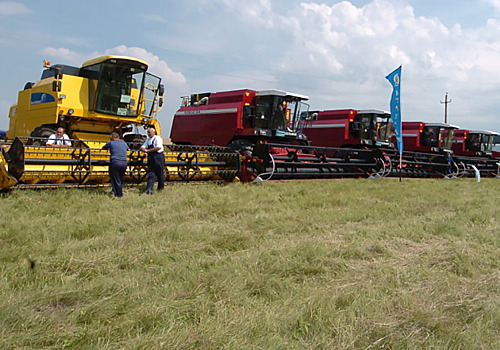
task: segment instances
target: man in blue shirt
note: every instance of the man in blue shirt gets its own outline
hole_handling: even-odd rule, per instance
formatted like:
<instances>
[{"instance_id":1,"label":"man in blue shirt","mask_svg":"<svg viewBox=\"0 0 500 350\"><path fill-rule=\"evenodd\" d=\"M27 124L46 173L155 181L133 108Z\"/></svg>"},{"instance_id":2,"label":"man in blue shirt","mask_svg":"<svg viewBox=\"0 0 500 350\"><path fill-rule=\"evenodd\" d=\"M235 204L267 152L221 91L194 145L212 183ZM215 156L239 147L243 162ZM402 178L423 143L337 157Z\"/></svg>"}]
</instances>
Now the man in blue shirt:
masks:
<instances>
[{"instance_id":1,"label":"man in blue shirt","mask_svg":"<svg viewBox=\"0 0 500 350\"><path fill-rule=\"evenodd\" d=\"M155 178L158 178L158 182L157 189L161 191L164 187L164 179L165 157L164 152L163 141L161 137L156 134L156 130L151 126L147 131L148 138L146 140L140 148L140 149L148 158L148 167L149 171L146 189L146 194L152 194L155 180Z\"/></svg>"},{"instance_id":2,"label":"man in blue shirt","mask_svg":"<svg viewBox=\"0 0 500 350\"><path fill-rule=\"evenodd\" d=\"M447 168L445 172L445 176L449 178L450 178L454 177L453 172L457 166L450 152L446 152L445 159L446 157L447 167Z\"/></svg>"},{"instance_id":3,"label":"man in blue shirt","mask_svg":"<svg viewBox=\"0 0 500 350\"><path fill-rule=\"evenodd\" d=\"M111 151L110 152L109 175L113 194L117 197L123 197L122 184L125 173L127 166L127 152L129 148L127 144L123 141L119 139L118 133L114 132L110 136L110 142L106 143L102 148L102 149Z\"/></svg>"}]
</instances>

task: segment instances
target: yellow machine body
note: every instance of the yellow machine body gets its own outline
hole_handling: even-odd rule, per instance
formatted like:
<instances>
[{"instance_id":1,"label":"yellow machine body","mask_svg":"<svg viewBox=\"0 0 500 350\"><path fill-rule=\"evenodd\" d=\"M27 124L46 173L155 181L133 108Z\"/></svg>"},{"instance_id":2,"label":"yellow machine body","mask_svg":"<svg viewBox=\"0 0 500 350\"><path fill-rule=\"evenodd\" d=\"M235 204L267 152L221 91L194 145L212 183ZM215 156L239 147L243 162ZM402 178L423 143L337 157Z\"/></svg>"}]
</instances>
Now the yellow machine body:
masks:
<instances>
[{"instance_id":1,"label":"yellow machine body","mask_svg":"<svg viewBox=\"0 0 500 350\"><path fill-rule=\"evenodd\" d=\"M137 128L155 127L161 137L161 127L156 117L161 105L163 87L160 84L161 79L147 72L148 64L136 58L121 56L104 56L85 62L80 68L64 65L46 66L39 81L26 84L25 89L19 92L17 103L9 109L9 127L6 138L11 141L16 137L32 137L34 141L39 138L39 145L60 126L64 127L70 139L77 140L108 141L110 132L118 132L121 137Z\"/></svg>"},{"instance_id":2,"label":"yellow machine body","mask_svg":"<svg viewBox=\"0 0 500 350\"><path fill-rule=\"evenodd\" d=\"M101 149L110 139L110 134L115 131L130 147L125 182L139 183L147 179L147 161L138 149L146 138L145 129L152 126L161 137L161 127L156 115L163 105L163 89L160 78L147 72L148 64L140 59L123 56L103 56L85 62L79 67L46 64L40 80L33 83L29 82L19 94L17 103L11 106L9 113L9 129L6 135L6 143L0 146L0 190L12 187L95 186L109 182L108 168L110 153ZM165 170L166 181L233 181L239 173L240 162L239 153L224 147L169 146L165 150L166 163ZM55 133L58 127L63 127L71 140L71 148L46 146L47 137Z\"/></svg>"}]
</instances>

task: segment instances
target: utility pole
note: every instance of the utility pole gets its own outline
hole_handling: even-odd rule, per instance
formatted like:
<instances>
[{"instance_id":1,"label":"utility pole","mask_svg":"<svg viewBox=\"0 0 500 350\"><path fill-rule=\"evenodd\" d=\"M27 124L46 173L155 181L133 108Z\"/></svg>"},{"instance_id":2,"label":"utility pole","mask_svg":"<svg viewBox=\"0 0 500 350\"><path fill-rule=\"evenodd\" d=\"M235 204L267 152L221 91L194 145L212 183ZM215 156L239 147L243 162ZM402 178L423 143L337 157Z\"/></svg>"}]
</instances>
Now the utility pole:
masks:
<instances>
[{"instance_id":1,"label":"utility pole","mask_svg":"<svg viewBox=\"0 0 500 350\"><path fill-rule=\"evenodd\" d=\"M440 101L441 104L445 104L445 110L444 119L444 123L447 124L448 105L448 104L452 102L452 99L448 100L448 92L446 92L445 95L445 101Z\"/></svg>"}]
</instances>

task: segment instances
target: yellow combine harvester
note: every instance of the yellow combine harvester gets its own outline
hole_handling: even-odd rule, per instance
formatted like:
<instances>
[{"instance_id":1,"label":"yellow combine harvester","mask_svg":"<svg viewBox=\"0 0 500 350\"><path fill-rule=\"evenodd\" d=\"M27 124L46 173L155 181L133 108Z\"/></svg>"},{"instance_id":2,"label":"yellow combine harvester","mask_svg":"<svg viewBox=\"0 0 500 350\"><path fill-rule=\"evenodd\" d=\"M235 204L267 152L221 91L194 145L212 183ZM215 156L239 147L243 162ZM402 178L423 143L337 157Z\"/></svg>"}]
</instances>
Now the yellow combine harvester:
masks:
<instances>
[{"instance_id":1,"label":"yellow combine harvester","mask_svg":"<svg viewBox=\"0 0 500 350\"><path fill-rule=\"evenodd\" d=\"M111 132L117 132L130 146L126 181L136 183L144 181L147 173L147 162L137 150L146 138L145 129L153 126L161 137L161 127L156 115L163 104L163 86L160 78L147 72L148 64L140 59L121 56L104 56L87 61L80 68L64 65L51 65L47 61L40 81L27 83L23 91L19 91L18 102L11 107L9 114L10 122L6 137L6 143L1 146L0 165L0 190L11 187L95 186L109 182L107 170L110 153L101 149ZM238 174L240 163L239 154L225 147L206 147L165 145L166 181L233 181ZM72 148L46 147L45 142L61 125L72 140Z\"/></svg>"}]
</instances>

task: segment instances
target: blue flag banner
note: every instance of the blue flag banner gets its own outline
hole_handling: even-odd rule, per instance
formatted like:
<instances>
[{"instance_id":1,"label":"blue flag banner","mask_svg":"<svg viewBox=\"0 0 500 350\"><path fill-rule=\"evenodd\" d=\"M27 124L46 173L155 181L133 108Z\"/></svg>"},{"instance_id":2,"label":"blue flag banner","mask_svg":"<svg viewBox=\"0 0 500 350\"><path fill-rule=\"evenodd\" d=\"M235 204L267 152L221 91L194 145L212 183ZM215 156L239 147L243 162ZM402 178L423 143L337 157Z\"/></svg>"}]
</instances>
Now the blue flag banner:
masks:
<instances>
[{"instance_id":1,"label":"blue flag banner","mask_svg":"<svg viewBox=\"0 0 500 350\"><path fill-rule=\"evenodd\" d=\"M389 81L393 87L392 97L390 103L391 118L394 126L398 149L400 154L404 153L403 152L403 144L401 118L400 93L401 73L402 67L400 66L386 77Z\"/></svg>"}]
</instances>

